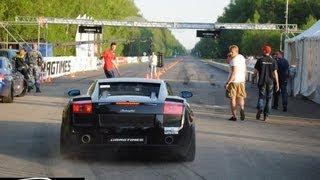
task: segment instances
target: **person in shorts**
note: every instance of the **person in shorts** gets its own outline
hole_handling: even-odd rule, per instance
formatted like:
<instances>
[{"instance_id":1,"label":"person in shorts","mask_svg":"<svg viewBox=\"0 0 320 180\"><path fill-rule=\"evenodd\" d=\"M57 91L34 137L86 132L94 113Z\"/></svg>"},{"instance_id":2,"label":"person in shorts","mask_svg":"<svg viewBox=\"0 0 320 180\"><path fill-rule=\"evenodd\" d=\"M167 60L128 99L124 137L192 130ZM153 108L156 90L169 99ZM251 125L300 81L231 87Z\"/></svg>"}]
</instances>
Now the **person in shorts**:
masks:
<instances>
[{"instance_id":1,"label":"person in shorts","mask_svg":"<svg viewBox=\"0 0 320 180\"><path fill-rule=\"evenodd\" d=\"M246 94L245 85L246 67L245 58L240 54L239 53L239 49L237 45L232 45L229 47L230 55L231 59L229 65L230 67L230 71L228 79L225 85L227 95L230 99L230 107L232 116L228 119L231 121L236 121L237 119L236 113L237 111L237 106L240 106L240 119L243 120L245 119L245 112L244 110Z\"/></svg>"}]
</instances>

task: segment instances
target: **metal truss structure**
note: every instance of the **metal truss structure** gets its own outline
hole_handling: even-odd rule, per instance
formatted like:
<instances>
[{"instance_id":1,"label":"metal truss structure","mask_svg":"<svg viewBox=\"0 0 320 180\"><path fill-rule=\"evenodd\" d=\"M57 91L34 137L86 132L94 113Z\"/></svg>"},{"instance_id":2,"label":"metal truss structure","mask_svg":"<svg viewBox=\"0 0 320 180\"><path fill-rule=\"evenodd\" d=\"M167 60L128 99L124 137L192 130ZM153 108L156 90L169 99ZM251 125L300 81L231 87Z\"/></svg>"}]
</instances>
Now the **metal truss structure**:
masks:
<instances>
[{"instance_id":1,"label":"metal truss structure","mask_svg":"<svg viewBox=\"0 0 320 180\"><path fill-rule=\"evenodd\" d=\"M129 20L125 21L119 20L95 20L91 18L83 19L67 18L45 17L16 16L14 21L0 21L0 28L4 28L7 33L11 36L14 41L20 45L26 43L24 39L18 34L18 36L23 42L19 42L17 38L11 33L9 31L6 27L17 25L21 25L25 26L27 25L38 26L38 43L40 43L40 37L41 27L46 27L44 31L48 31L48 25L75 25L94 26L129 27L161 28L174 29L216 30L218 29L223 30L268 30L281 31L281 41L284 33L286 38L290 34L299 33L300 31L298 29L297 24L274 24L268 23L264 24L252 23L200 23L178 22L163 22L145 21L144 19L138 20ZM78 45L84 43L91 43L89 42L61 42L55 44L60 45ZM96 43L106 43L106 41L100 40L93 42ZM280 48L282 48L282 43L281 43ZM124 39L123 42L127 42ZM8 41L6 44L8 45Z\"/></svg>"},{"instance_id":2,"label":"metal truss structure","mask_svg":"<svg viewBox=\"0 0 320 180\"><path fill-rule=\"evenodd\" d=\"M244 23L199 23L177 22L166 22L132 21L128 21L106 20L80 19L63 18L45 17L33 17L17 16L14 21L8 22L8 24L33 25L39 25L37 24L44 25L52 24L69 25L82 25L93 26L98 25L105 26L128 27L138 27L157 28L180 29L218 29L239 30L276 30L285 31L286 29L290 32L298 31L297 24L266 24Z\"/></svg>"}]
</instances>

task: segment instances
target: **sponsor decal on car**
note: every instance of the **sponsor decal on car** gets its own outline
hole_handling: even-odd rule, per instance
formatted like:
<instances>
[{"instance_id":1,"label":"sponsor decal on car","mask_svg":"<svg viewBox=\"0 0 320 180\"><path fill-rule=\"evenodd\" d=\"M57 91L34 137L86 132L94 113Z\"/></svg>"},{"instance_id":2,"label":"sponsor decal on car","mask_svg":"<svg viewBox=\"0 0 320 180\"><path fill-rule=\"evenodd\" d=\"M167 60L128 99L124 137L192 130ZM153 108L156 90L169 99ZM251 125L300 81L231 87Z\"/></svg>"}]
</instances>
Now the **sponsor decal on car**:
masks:
<instances>
[{"instance_id":1,"label":"sponsor decal on car","mask_svg":"<svg viewBox=\"0 0 320 180\"><path fill-rule=\"evenodd\" d=\"M134 113L136 111L133 109L121 109L120 112L125 113Z\"/></svg>"},{"instance_id":2,"label":"sponsor decal on car","mask_svg":"<svg viewBox=\"0 0 320 180\"><path fill-rule=\"evenodd\" d=\"M110 85L100 85L100 89L106 88L110 88Z\"/></svg>"},{"instance_id":3,"label":"sponsor decal on car","mask_svg":"<svg viewBox=\"0 0 320 180\"><path fill-rule=\"evenodd\" d=\"M174 134L179 134L179 127L164 127L164 133L165 135Z\"/></svg>"},{"instance_id":4,"label":"sponsor decal on car","mask_svg":"<svg viewBox=\"0 0 320 180\"><path fill-rule=\"evenodd\" d=\"M125 136L108 136L106 137L107 143L114 144L145 144L146 142L146 137L140 136L131 137Z\"/></svg>"},{"instance_id":5,"label":"sponsor decal on car","mask_svg":"<svg viewBox=\"0 0 320 180\"><path fill-rule=\"evenodd\" d=\"M144 138L112 138L108 141L113 142L143 142L144 140Z\"/></svg>"}]
</instances>

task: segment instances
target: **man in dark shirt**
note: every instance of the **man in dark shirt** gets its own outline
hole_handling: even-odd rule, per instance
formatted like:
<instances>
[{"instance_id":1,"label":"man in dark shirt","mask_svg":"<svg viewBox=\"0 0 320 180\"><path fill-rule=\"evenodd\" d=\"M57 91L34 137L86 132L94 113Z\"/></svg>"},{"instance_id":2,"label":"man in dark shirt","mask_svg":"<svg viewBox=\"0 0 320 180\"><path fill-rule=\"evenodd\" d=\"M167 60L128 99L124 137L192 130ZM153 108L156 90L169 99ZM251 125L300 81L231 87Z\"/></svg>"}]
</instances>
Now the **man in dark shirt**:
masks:
<instances>
[{"instance_id":1,"label":"man in dark shirt","mask_svg":"<svg viewBox=\"0 0 320 180\"><path fill-rule=\"evenodd\" d=\"M259 93L258 104L257 108L258 110L256 115L256 119L260 119L260 117L263 111L263 116L264 114L263 120L266 120L270 112L272 100L273 92L273 86L274 80L276 83L276 91L280 90L279 89L279 85L277 69L278 69L276 61L270 56L271 51L271 47L269 46L264 46L263 49L263 57L257 60L256 64L255 65L255 71L254 73L255 77L258 73L259 77L258 83Z\"/></svg>"},{"instance_id":2,"label":"man in dark shirt","mask_svg":"<svg viewBox=\"0 0 320 180\"><path fill-rule=\"evenodd\" d=\"M15 67L17 71L18 71L23 75L26 80L30 79L29 78L28 72L27 68L28 68L26 63L25 60L26 54L26 50L24 49L20 49L17 53L15 57L13 58L14 60Z\"/></svg>"},{"instance_id":3,"label":"man in dark shirt","mask_svg":"<svg viewBox=\"0 0 320 180\"><path fill-rule=\"evenodd\" d=\"M274 100L273 109L278 109L278 105L280 93L281 92L282 99L282 103L283 111L286 112L287 110L288 99L287 86L287 82L289 75L289 65L288 61L284 58L283 57L283 52L276 52L276 56L278 68L279 81L280 91L274 92Z\"/></svg>"},{"instance_id":4,"label":"man in dark shirt","mask_svg":"<svg viewBox=\"0 0 320 180\"><path fill-rule=\"evenodd\" d=\"M29 67L30 70L33 76L35 81L34 84L36 88L36 93L41 93L40 88L40 81L41 69L45 68L44 67L44 63L42 55L38 49L38 45L35 43L33 44L32 45L32 50L28 52L28 53L26 57L26 62ZM31 88L28 88L28 92L30 92Z\"/></svg>"}]
</instances>

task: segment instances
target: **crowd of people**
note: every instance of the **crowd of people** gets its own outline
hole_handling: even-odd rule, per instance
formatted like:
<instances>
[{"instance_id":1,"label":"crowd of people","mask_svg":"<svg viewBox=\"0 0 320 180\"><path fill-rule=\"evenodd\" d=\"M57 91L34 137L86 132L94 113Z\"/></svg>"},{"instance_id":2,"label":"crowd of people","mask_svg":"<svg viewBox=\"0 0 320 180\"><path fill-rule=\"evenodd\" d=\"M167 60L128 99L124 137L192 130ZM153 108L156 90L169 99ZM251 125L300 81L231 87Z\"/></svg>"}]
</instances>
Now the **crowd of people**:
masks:
<instances>
[{"instance_id":1,"label":"crowd of people","mask_svg":"<svg viewBox=\"0 0 320 180\"><path fill-rule=\"evenodd\" d=\"M272 108L276 110L279 108L279 99L281 94L282 109L285 113L288 108L288 95L287 86L289 78L292 74L292 70L290 70L289 63L284 57L283 52L277 51L272 57L272 47L267 45L262 47L262 56L257 59L254 65L254 73L253 77L259 78L257 84L258 90L256 119L261 119L262 114L264 121L268 119ZM227 56L227 62L230 67L230 71L228 79L225 85L226 95L230 100L231 118L228 119L235 122L237 118L236 114L238 105L240 108L240 119L245 120L245 100L247 93L245 88L246 74L246 69L247 67L246 60L243 55L239 54L239 47L235 45L231 45L229 48L229 52Z\"/></svg>"},{"instance_id":2,"label":"crowd of people","mask_svg":"<svg viewBox=\"0 0 320 180\"><path fill-rule=\"evenodd\" d=\"M40 77L41 73L44 69L44 63L43 58L41 54L38 49L38 45L36 44L32 44L32 50L28 52L23 48L19 49L16 56L13 58L15 67L24 77L27 80L28 84L28 92L35 88L36 92L37 93L41 93L40 86Z\"/></svg>"}]
</instances>

